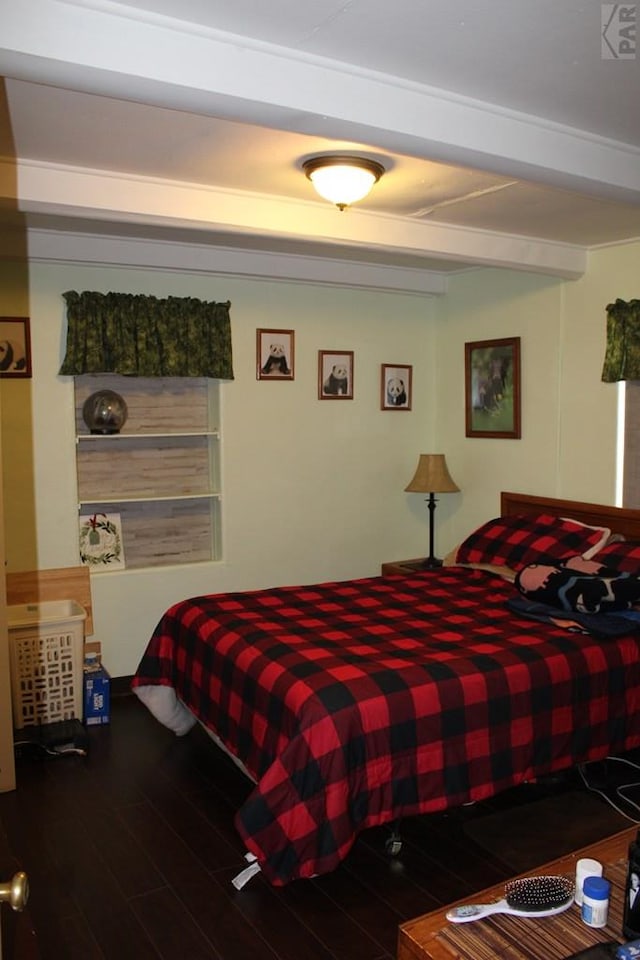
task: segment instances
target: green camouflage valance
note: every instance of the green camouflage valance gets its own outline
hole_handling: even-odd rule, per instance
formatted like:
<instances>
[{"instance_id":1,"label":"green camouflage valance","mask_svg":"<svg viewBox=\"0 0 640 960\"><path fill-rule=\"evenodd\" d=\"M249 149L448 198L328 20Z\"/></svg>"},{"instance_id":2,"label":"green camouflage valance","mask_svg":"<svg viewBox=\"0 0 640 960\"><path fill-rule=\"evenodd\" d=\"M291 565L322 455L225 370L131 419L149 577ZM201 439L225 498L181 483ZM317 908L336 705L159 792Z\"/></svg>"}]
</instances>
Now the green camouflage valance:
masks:
<instances>
[{"instance_id":1,"label":"green camouflage valance","mask_svg":"<svg viewBox=\"0 0 640 960\"><path fill-rule=\"evenodd\" d=\"M68 323L66 353L59 374L74 376L91 373L110 373L142 377L202 377L233 380L229 303L206 302L193 298L170 297L163 299L145 295L68 291L62 295L66 302Z\"/></svg>"},{"instance_id":2,"label":"green camouflage valance","mask_svg":"<svg viewBox=\"0 0 640 960\"><path fill-rule=\"evenodd\" d=\"M607 336L605 357L601 379L606 382L613 382L623 380L640 380L640 300L634 299L627 302L617 298L615 302L607 306Z\"/></svg>"}]
</instances>

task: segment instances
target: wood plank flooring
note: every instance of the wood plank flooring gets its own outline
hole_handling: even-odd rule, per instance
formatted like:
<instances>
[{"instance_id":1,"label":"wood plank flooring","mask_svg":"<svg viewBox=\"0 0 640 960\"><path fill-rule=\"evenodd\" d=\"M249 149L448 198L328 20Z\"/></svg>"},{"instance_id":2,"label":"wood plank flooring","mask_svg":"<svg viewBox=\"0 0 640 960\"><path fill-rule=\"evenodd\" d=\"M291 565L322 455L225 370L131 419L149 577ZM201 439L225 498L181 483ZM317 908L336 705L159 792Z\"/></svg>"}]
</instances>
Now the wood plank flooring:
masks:
<instances>
[{"instance_id":1,"label":"wood plank flooring","mask_svg":"<svg viewBox=\"0 0 640 960\"><path fill-rule=\"evenodd\" d=\"M31 924L42 960L270 960L391 960L395 955L399 923L504 879L512 873L507 866L469 841L464 832L465 819L529 801L533 791L563 792L563 781L522 788L494 801L447 815L418 818L402 823L403 847L397 859L385 854L386 827L365 832L341 868L328 876L275 889L258 876L238 893L230 882L243 865L243 847L233 827L233 814L251 788L247 780L197 727L186 738L178 738L157 723L134 696L113 697L111 725L89 728L91 747L88 758L26 759L18 764L18 790L0 796L0 849L5 844L0 870L14 863L30 874L31 898L12 957L5 947L4 960L27 960L25 926ZM619 828L614 816L610 833Z\"/></svg>"}]
</instances>

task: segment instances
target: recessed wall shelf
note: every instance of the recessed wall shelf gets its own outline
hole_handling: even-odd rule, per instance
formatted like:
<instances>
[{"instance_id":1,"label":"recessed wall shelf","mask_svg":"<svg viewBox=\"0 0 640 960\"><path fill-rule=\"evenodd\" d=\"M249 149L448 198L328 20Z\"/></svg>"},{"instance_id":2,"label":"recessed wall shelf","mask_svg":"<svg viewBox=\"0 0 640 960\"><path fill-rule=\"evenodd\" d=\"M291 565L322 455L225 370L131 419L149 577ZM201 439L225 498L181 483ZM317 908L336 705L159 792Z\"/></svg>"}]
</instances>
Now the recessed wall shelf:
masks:
<instances>
[{"instance_id":1,"label":"recessed wall shelf","mask_svg":"<svg viewBox=\"0 0 640 960\"><path fill-rule=\"evenodd\" d=\"M76 452L79 510L84 513L117 512L121 515L126 568L148 567L220 559L219 425L219 383L202 378L144 378L89 375L75 378ZM87 396L99 389L112 389L125 398L129 416L121 434L90 434L82 418L82 408Z\"/></svg>"},{"instance_id":2,"label":"recessed wall shelf","mask_svg":"<svg viewBox=\"0 0 640 960\"><path fill-rule=\"evenodd\" d=\"M136 433L124 432L116 434L78 434L76 438L77 443L88 441L98 441L117 442L129 440L139 441L146 439L172 438L179 437L199 437L203 436L219 438L219 433L216 429L211 431L188 431L177 433L175 431L164 433L160 432L146 433Z\"/></svg>"},{"instance_id":3,"label":"recessed wall shelf","mask_svg":"<svg viewBox=\"0 0 640 960\"><path fill-rule=\"evenodd\" d=\"M219 494L213 493L206 493L202 494L190 494L166 496L157 496L151 495L142 497L120 496L115 496L111 498L101 498L98 502L94 499L79 501L79 508L86 505L107 504L138 503L180 500L209 499L219 499Z\"/></svg>"}]
</instances>

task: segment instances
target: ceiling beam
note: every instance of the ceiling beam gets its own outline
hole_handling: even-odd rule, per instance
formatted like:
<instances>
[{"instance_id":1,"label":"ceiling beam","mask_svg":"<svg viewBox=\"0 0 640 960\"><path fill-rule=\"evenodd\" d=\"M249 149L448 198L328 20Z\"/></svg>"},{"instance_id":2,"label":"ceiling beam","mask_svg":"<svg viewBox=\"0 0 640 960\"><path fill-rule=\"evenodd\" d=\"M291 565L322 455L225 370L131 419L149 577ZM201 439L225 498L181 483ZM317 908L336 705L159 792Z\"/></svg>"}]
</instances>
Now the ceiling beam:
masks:
<instances>
[{"instance_id":1,"label":"ceiling beam","mask_svg":"<svg viewBox=\"0 0 640 960\"><path fill-rule=\"evenodd\" d=\"M586 269L587 251L574 245L424 221L414 220L352 209L343 214L330 205L214 188L207 186L51 164L19 161L16 168L17 208L21 212L159 226L294 240L362 250L362 261L367 261L367 251L460 262L461 268L465 265L508 267L576 280Z\"/></svg>"},{"instance_id":2,"label":"ceiling beam","mask_svg":"<svg viewBox=\"0 0 640 960\"><path fill-rule=\"evenodd\" d=\"M217 31L177 19L123 7L108 0L84 0L81 6L70 0L31 0L27 3L4 3L0 8L0 73L13 77L231 119L335 139L349 139L405 155L463 165L631 203L640 203L640 149L592 134L404 80Z\"/></svg>"},{"instance_id":3,"label":"ceiling beam","mask_svg":"<svg viewBox=\"0 0 640 960\"><path fill-rule=\"evenodd\" d=\"M218 243L174 241L169 230L165 240L151 240L147 237L133 238L122 235L101 235L81 232L82 224L77 221L75 231L48 229L27 229L29 262L94 264L160 270L165 274L173 271L258 279L262 281L305 283L381 291L414 296L441 296L447 292L447 275L433 271L382 264L375 264L337 257L283 253L253 249L249 246L233 249Z\"/></svg>"}]
</instances>

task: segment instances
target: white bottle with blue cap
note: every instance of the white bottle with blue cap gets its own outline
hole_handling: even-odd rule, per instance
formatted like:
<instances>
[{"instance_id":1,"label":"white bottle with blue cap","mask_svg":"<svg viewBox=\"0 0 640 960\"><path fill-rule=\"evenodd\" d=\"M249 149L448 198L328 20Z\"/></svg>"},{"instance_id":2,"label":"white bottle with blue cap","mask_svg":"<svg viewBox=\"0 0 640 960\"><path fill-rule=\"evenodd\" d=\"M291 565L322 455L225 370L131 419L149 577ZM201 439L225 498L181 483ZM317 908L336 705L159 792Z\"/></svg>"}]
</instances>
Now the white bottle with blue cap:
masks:
<instances>
[{"instance_id":1,"label":"white bottle with blue cap","mask_svg":"<svg viewBox=\"0 0 640 960\"><path fill-rule=\"evenodd\" d=\"M596 876L589 876L583 880L582 921L590 927L601 928L606 926L608 918L609 900L611 888L611 882L602 877Z\"/></svg>"}]
</instances>

